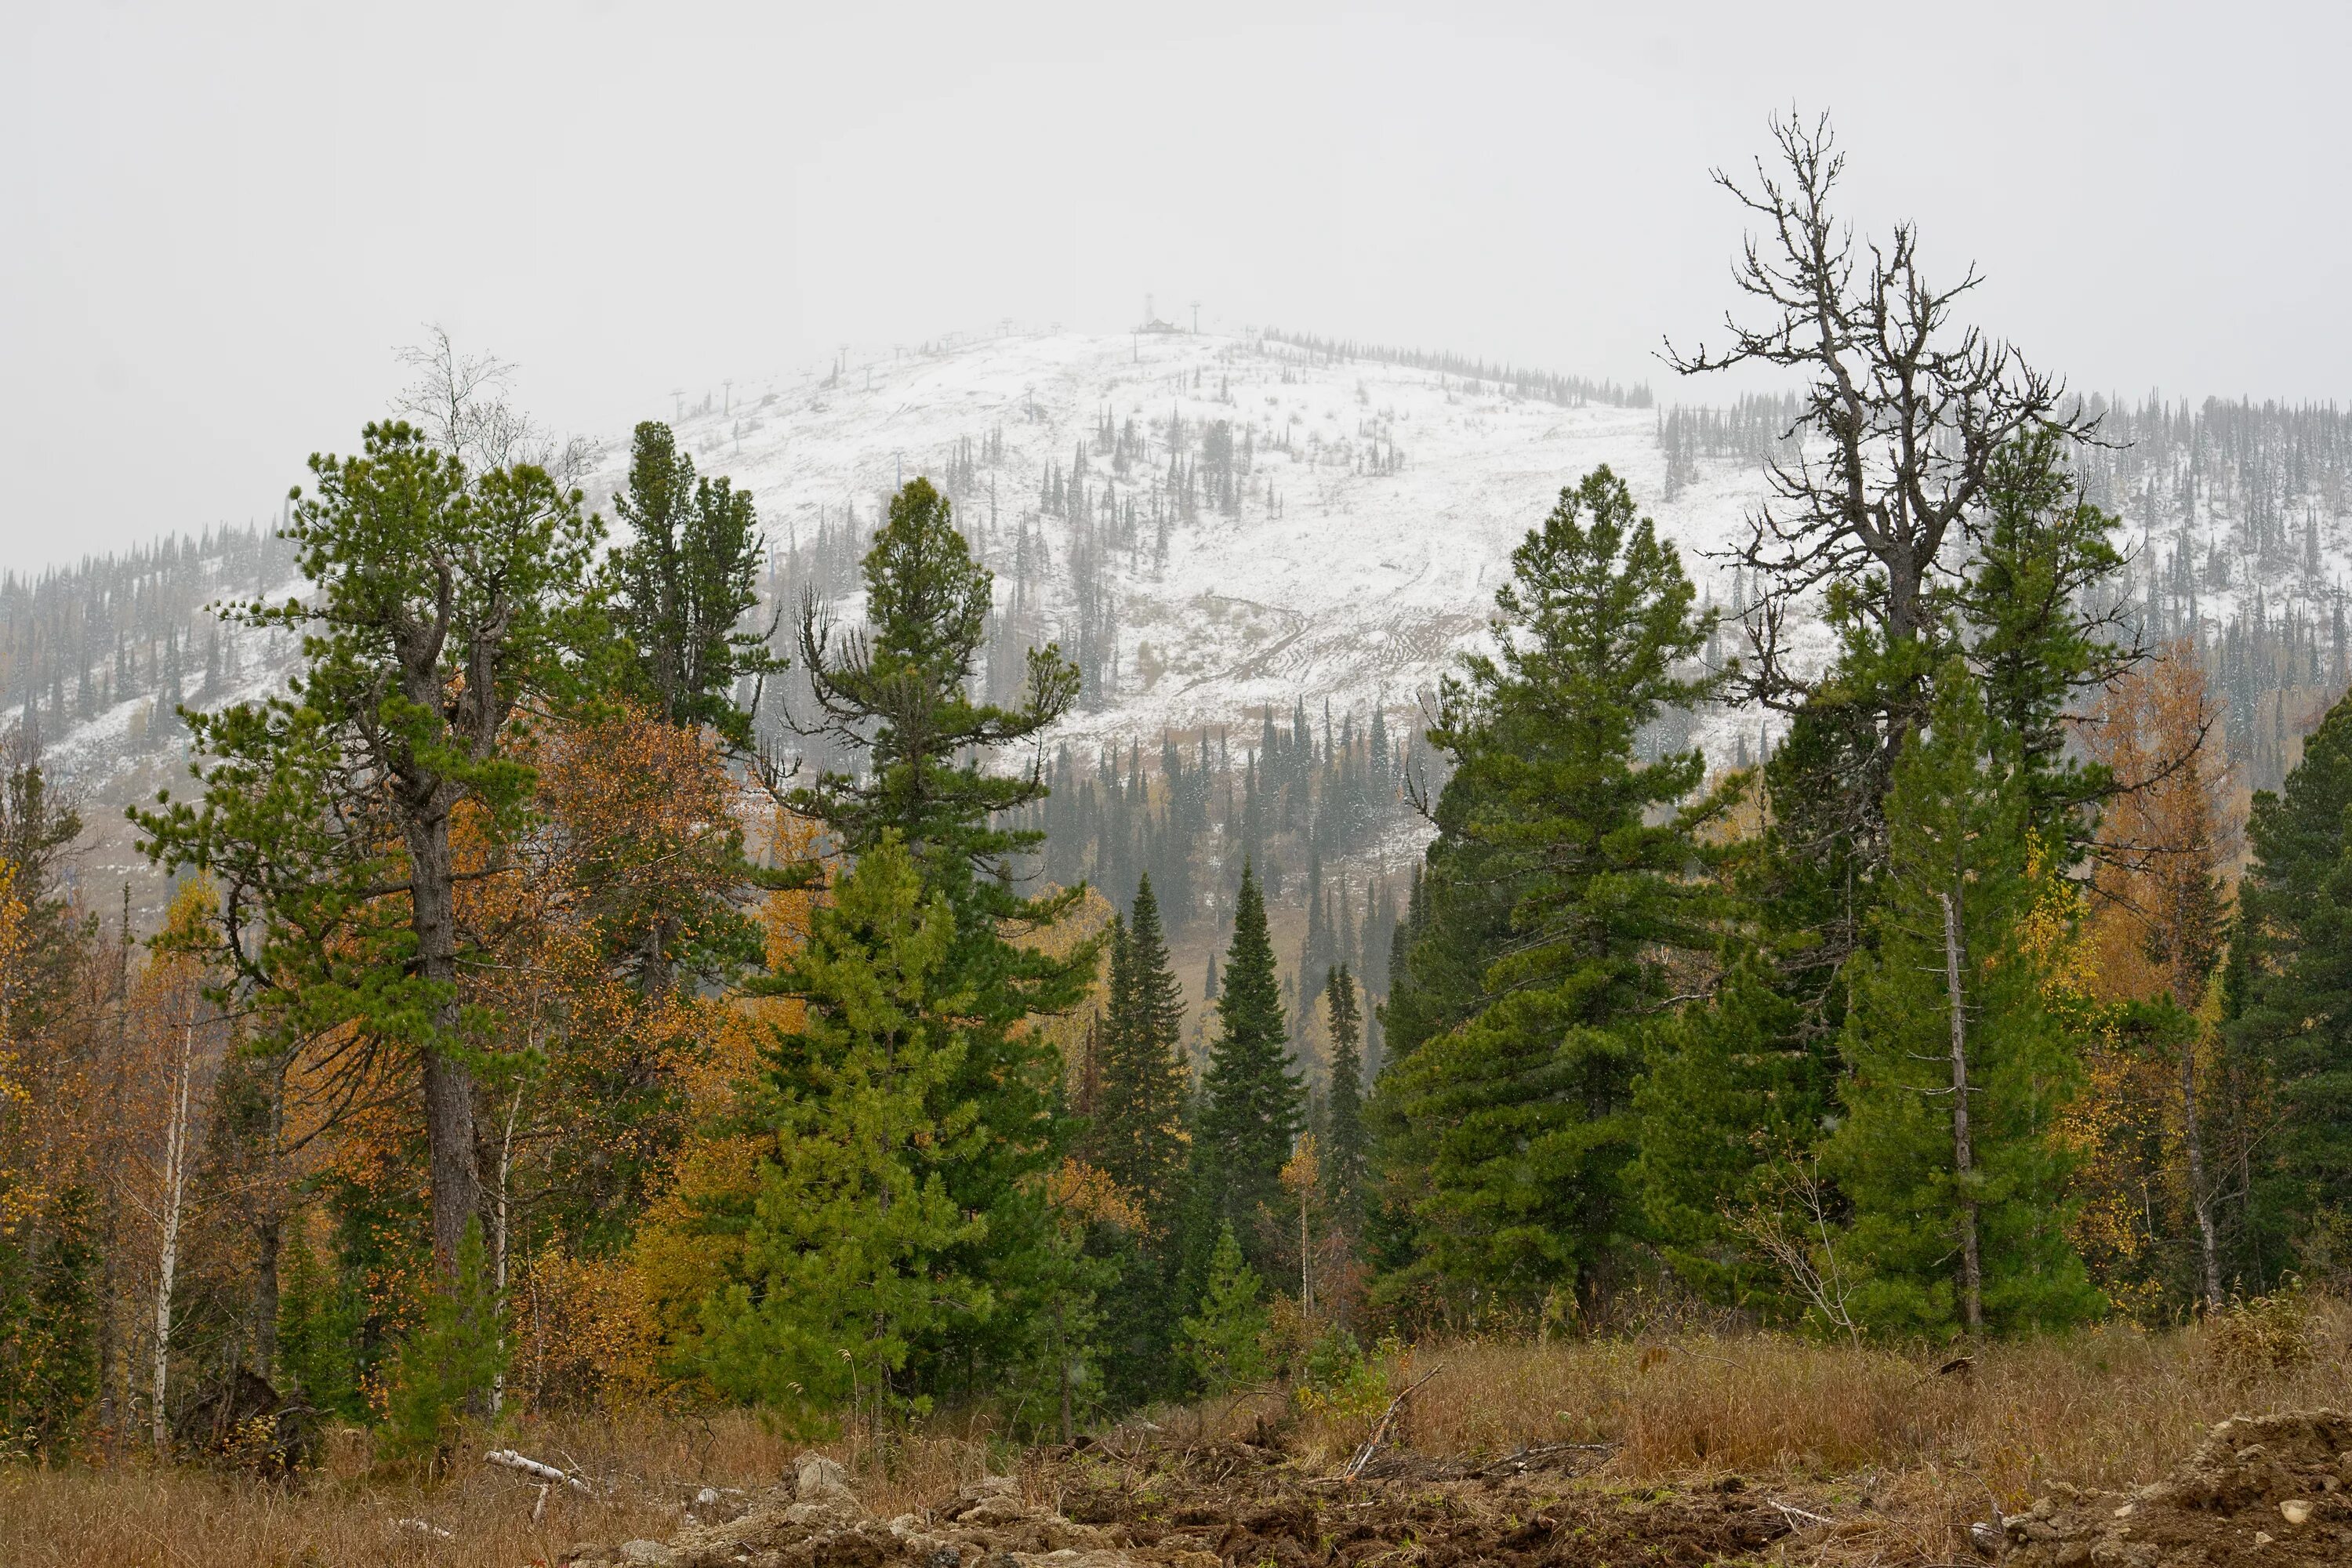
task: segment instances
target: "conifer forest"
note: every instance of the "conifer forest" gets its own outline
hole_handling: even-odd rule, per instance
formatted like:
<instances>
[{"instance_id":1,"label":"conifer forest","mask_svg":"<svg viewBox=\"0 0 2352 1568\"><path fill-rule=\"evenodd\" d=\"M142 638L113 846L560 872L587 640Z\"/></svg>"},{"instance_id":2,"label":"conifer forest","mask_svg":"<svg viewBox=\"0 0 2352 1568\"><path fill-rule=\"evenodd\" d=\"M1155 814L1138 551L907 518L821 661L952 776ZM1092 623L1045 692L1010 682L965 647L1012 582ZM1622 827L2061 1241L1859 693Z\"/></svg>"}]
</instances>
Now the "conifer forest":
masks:
<instances>
[{"instance_id":1,"label":"conifer forest","mask_svg":"<svg viewBox=\"0 0 2352 1568\"><path fill-rule=\"evenodd\" d=\"M1965 261L1903 226L1856 236L1828 121L1784 118L1739 198L1760 237L1735 258L1741 303L1712 334L1664 346L1664 390L1266 328L1207 347L1156 316L1104 351L1118 371L1071 440L1032 391L830 495L733 464L790 399L726 390L604 447L556 444L510 405L502 369L437 341L406 357L417 384L309 466L280 514L0 584L0 1459L45 1468L152 1459L300 1473L356 1433L379 1472L426 1477L549 1422L754 1415L763 1430L887 1458L950 1424L1062 1453L1265 1394L1292 1420L1353 1421L1351 1484L1402 1415L1412 1362L1650 1339L1917 1359L1937 1391L2030 1347L2318 1323L2352 1280L2352 665L2340 569L2352 538L2352 417L2334 405L2091 395L1974 320ZM1242 555L1213 593L1168 586L1251 529L1312 528L1333 560L1377 551L1328 518L1337 494L1433 508L1445 408L1470 419L1598 420L1635 456L1552 473L1453 617L1289 624L1258 603ZM816 416L930 360L842 354L796 396ZM1343 412L1328 428L1284 401L1332 391Z\"/></svg>"}]
</instances>

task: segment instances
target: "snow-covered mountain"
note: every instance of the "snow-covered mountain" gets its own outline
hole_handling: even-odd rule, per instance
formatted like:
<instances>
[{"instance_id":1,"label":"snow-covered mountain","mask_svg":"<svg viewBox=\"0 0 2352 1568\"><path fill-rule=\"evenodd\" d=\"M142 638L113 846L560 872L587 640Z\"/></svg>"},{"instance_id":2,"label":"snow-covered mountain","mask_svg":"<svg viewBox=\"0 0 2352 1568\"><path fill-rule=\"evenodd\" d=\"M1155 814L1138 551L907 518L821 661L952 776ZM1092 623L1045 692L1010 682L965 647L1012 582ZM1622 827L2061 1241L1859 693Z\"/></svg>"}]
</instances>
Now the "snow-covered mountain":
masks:
<instances>
[{"instance_id":1,"label":"snow-covered mountain","mask_svg":"<svg viewBox=\"0 0 2352 1568\"><path fill-rule=\"evenodd\" d=\"M770 604L792 606L810 589L850 623L860 614L857 561L898 484L927 474L954 500L960 522L998 576L996 691L1008 696L1022 646L1055 638L1086 669L1087 697L1062 736L1083 763L1212 725L1242 746L1265 715L1385 713L1395 735L1454 656L1481 637L1510 552L1565 487L1603 462L1622 475L1712 601L1737 610L1747 585L1720 557L1764 492L1761 461L1794 408L1768 399L1728 409L1653 406L1647 393L1437 356L1349 348L1274 333L1197 335L1158 326L1118 336L1005 331L840 360L814 371L725 385L664 409L700 468L751 489L768 536ZM2123 591L2148 636L2195 637L2227 703L2227 742L2248 784L2274 784L2299 752L2300 736L2352 677L2341 585L2352 563L2352 416L2326 406L2150 401L2106 409L2108 447L2084 456L2088 497L2119 514L2132 560ZM212 599L291 587L286 552L262 531L184 539L34 578L0 579L0 709L84 805L92 831L80 872L95 887L131 879L151 910L161 894L133 853L121 807L182 776L185 731L169 717L176 700L205 706L268 689L291 668L289 641L223 628L204 612ZM1697 715L1660 740L1696 740L1718 765L1745 760L1768 729L1760 715L1727 710ZM606 432L584 482L606 515L626 467L627 432Z\"/></svg>"},{"instance_id":2,"label":"snow-covered mountain","mask_svg":"<svg viewBox=\"0 0 2352 1568\"><path fill-rule=\"evenodd\" d=\"M1726 570L1706 557L1730 542L1762 488L1752 462L1707 463L1669 500L1659 415L1645 395L1373 351L1347 353L1276 338L1144 331L1115 337L1020 333L942 342L814 374L733 386L677 419L676 430L704 472L729 474L753 491L775 555L771 587L782 598L811 581L855 616L854 557L900 479L926 474L955 499L959 520L999 576L999 609L1013 642L1054 637L1088 670L1088 703L1068 726L1071 739L1093 742L1241 721L1264 708L1407 709L1483 626L1515 547L1566 486L1602 463L1622 475L1717 601L1731 589ZM614 442L590 489L603 496L620 484L626 447ZM1711 720L1706 739L1727 748L1734 717Z\"/></svg>"}]
</instances>

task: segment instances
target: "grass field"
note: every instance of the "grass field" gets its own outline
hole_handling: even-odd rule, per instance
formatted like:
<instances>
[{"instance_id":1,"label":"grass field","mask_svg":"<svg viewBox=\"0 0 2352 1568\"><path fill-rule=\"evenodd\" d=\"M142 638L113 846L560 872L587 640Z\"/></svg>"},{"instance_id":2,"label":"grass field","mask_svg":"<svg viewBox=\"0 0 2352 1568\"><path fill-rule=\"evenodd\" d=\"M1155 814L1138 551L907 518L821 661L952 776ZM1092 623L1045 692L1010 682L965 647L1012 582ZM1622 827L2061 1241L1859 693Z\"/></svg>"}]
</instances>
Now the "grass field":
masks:
<instances>
[{"instance_id":1,"label":"grass field","mask_svg":"<svg viewBox=\"0 0 2352 1568\"><path fill-rule=\"evenodd\" d=\"M1763 1336L1674 1335L1549 1343L1467 1342L1420 1346L1387 1368L1391 1386L1435 1373L1407 1405L1399 1427L1406 1449L1435 1458L1569 1442L1598 1444L1595 1484L1634 1485L1733 1475L1853 1500L1869 1522L1803 1548L1803 1562L1892 1563L1950 1561L1969 1518L2019 1508L2053 1481L2114 1487L2155 1479L2188 1452L2210 1424L2231 1415L2352 1405L2352 1310L2319 1301L2293 1324L2237 1319L2161 1335L2118 1328L1986 1348L1964 1369L1939 1373L1940 1357ZM624 1417L529 1424L499 1440L600 1479L611 1495L589 1500L557 1493L535 1523L536 1484L466 1452L433 1477L390 1479L371 1473L363 1435L339 1434L321 1468L289 1487L151 1465L0 1471L0 1563L8 1568L212 1568L373 1563L510 1568L556 1560L569 1542L670 1536L699 1487L765 1488L787 1474L798 1447L740 1412L699 1418ZM1053 1452L1016 1453L974 1429L896 1441L885 1456L840 1445L868 1506L884 1514L933 1500L988 1470L1017 1469L1032 1495L1051 1499L1067 1459ZM1299 1415L1280 1390L1151 1415L1170 1442L1272 1428L1297 1466L1318 1473L1337 1469L1373 1421L1366 1408Z\"/></svg>"}]
</instances>

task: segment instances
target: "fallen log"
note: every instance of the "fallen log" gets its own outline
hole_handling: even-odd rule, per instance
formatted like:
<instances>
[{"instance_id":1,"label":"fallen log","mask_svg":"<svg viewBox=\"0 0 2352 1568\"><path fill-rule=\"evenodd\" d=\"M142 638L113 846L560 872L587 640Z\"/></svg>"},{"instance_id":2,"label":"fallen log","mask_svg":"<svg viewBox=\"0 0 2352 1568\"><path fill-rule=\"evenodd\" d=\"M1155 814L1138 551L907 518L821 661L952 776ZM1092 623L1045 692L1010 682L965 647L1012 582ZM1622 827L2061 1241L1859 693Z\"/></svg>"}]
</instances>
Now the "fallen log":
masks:
<instances>
[{"instance_id":1,"label":"fallen log","mask_svg":"<svg viewBox=\"0 0 2352 1568\"><path fill-rule=\"evenodd\" d=\"M511 1448L488 1451L485 1456L486 1461L532 1476L549 1483L562 1483L581 1495L593 1496L593 1489L583 1479L559 1468L529 1458Z\"/></svg>"}]
</instances>

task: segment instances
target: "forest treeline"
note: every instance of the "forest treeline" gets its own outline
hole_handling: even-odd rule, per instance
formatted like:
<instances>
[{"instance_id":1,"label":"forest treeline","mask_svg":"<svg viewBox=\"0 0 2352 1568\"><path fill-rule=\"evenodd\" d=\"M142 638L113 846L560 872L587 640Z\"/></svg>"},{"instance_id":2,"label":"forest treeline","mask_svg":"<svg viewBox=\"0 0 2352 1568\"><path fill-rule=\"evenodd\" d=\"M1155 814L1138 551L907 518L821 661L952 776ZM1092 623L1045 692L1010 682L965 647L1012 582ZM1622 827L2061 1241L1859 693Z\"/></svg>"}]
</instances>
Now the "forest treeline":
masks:
<instances>
[{"instance_id":1,"label":"forest treeline","mask_svg":"<svg viewBox=\"0 0 2352 1568\"><path fill-rule=\"evenodd\" d=\"M2210 649L2152 614L2095 474L2104 415L1955 314L1897 228L1865 275L1843 266L1826 127L1780 124L1781 179L1747 195L1790 245L1745 258L1756 316L1720 346L1668 351L1685 374L1763 363L1801 380L1799 444L1774 447L1727 615L1607 468L1577 478L1514 551L1486 649L1460 658L1413 734L1304 708L1084 759L1050 741L1089 689L1068 650L1008 626L967 477L908 481L856 540L856 626L815 591L775 620L751 500L643 424L607 528L546 466L488 439L506 416L369 425L354 455L317 457L280 531L306 593L226 605L232 626L299 640L299 678L277 694L183 706L194 776L133 816L176 893L159 935L75 896L59 868L81 826L20 747L0 803L0 1443L48 1458L289 1442L247 1419L284 1403L373 1426L384 1457L429 1458L473 1424L568 1407L754 1405L795 1429L895 1431L944 1407L983 1411L1023 1436L1278 1375L1339 1398L1375 1335L1601 1330L1663 1297L1751 1326L1942 1343L2123 1318L2154 1325L2344 1270L2352 1212L2352 924L2340 874L2352 789L2352 701L2330 710L2242 817ZM1740 766L1689 746L1689 714L1721 702L1772 718L1775 743ZM1401 886L1339 877L1407 809L1434 835ZM1836 640L1827 662L1800 661L1780 639L1801 604L1822 606ZM1214 953L1195 1010L1171 953L1186 938ZM1276 892L1304 901L1305 937L1277 938Z\"/></svg>"}]
</instances>

